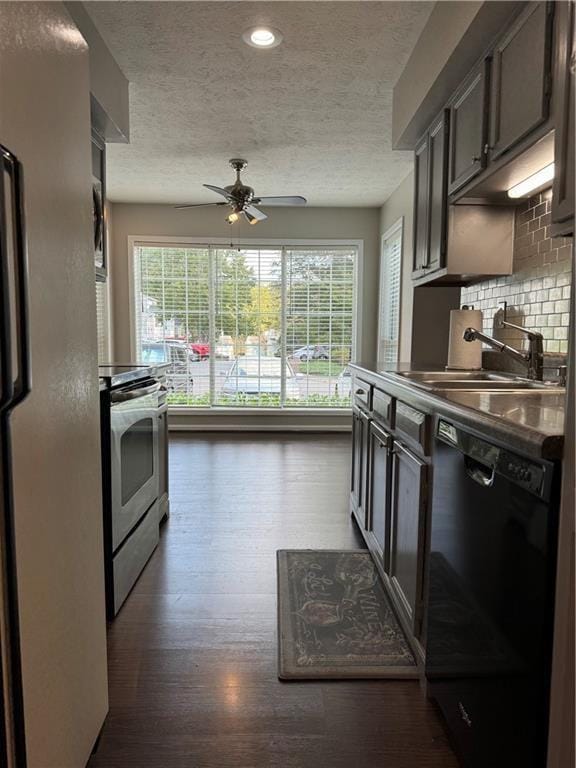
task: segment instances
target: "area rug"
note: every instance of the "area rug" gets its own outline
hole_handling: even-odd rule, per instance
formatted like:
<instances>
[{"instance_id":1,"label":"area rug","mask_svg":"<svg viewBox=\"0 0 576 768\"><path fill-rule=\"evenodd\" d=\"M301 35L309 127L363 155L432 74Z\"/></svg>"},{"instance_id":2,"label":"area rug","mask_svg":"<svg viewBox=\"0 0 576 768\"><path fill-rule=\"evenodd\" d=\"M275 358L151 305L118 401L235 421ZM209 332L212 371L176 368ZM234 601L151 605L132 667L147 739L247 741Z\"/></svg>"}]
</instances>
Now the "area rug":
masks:
<instances>
[{"instance_id":1,"label":"area rug","mask_svg":"<svg viewBox=\"0 0 576 768\"><path fill-rule=\"evenodd\" d=\"M367 551L318 550L278 550L277 554L278 580L279 679L404 678L417 678L416 661L405 636L396 618L377 571Z\"/></svg>"}]
</instances>

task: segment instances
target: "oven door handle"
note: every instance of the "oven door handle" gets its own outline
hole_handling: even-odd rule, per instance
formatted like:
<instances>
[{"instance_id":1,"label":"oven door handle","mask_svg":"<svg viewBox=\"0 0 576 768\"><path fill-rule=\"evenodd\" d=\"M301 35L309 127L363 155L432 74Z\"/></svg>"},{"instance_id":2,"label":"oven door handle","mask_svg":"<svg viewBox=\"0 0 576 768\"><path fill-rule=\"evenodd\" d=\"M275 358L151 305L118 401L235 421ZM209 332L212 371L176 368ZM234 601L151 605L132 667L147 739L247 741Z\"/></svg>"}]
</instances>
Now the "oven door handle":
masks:
<instances>
[{"instance_id":1,"label":"oven door handle","mask_svg":"<svg viewBox=\"0 0 576 768\"><path fill-rule=\"evenodd\" d=\"M121 403L136 399L148 395L153 394L160 391L162 385L160 383L156 383L150 386L139 388L125 392L112 392L111 397L111 403Z\"/></svg>"}]
</instances>

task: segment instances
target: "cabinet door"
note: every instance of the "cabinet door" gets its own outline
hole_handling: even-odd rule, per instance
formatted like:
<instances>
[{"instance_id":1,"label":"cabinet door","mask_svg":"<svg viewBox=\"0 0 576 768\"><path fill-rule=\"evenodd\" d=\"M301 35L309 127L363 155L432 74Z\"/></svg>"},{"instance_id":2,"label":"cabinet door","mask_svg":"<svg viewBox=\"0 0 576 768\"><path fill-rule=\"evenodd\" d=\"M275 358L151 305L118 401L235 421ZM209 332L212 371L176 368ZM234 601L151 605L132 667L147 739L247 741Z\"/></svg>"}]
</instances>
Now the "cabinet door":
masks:
<instances>
[{"instance_id":1,"label":"cabinet door","mask_svg":"<svg viewBox=\"0 0 576 768\"><path fill-rule=\"evenodd\" d=\"M424 533L426 494L426 464L417 458L400 443L394 440L392 462L392 488L390 544L390 582L407 624L415 636L419 636L421 620L422 581L425 537Z\"/></svg>"},{"instance_id":2,"label":"cabinet door","mask_svg":"<svg viewBox=\"0 0 576 768\"><path fill-rule=\"evenodd\" d=\"M449 129L449 111L445 110L437 121L432 125L429 135L429 174L430 178L429 189L430 196L428 209L429 223L428 231L429 235L428 260L427 265L428 269L433 270L443 267L446 250L446 226L448 205L447 200L447 192L448 170L447 166Z\"/></svg>"},{"instance_id":3,"label":"cabinet door","mask_svg":"<svg viewBox=\"0 0 576 768\"><path fill-rule=\"evenodd\" d=\"M380 560L385 571L389 571L389 541L391 470L391 436L372 421L370 428L369 452L370 458L368 506L369 509L368 522L372 544L375 550L375 554Z\"/></svg>"},{"instance_id":4,"label":"cabinet door","mask_svg":"<svg viewBox=\"0 0 576 768\"><path fill-rule=\"evenodd\" d=\"M488 108L488 85L490 60L486 59L482 64L473 71L456 93L450 105L450 164L449 193L453 193L479 173L486 166L486 147Z\"/></svg>"},{"instance_id":5,"label":"cabinet door","mask_svg":"<svg viewBox=\"0 0 576 768\"><path fill-rule=\"evenodd\" d=\"M415 149L415 175L414 220L414 270L418 272L426 268L429 259L428 252L429 243L428 212L430 195L429 186L429 157L428 134Z\"/></svg>"},{"instance_id":6,"label":"cabinet door","mask_svg":"<svg viewBox=\"0 0 576 768\"><path fill-rule=\"evenodd\" d=\"M353 446L351 488L351 503L360 524L366 531L366 516L367 508L366 499L368 468L368 437L369 417L359 409L354 408L353 413L353 421L352 440Z\"/></svg>"},{"instance_id":7,"label":"cabinet door","mask_svg":"<svg viewBox=\"0 0 576 768\"><path fill-rule=\"evenodd\" d=\"M551 64L552 20L553 3L541 2L531 2L526 7L494 50L492 67L490 108L491 112L490 158L495 159L511 148L548 118L551 86L550 68Z\"/></svg>"},{"instance_id":8,"label":"cabinet door","mask_svg":"<svg viewBox=\"0 0 576 768\"><path fill-rule=\"evenodd\" d=\"M363 426L359 409L354 408L352 415L352 461L351 484L351 503L353 508L357 510L360 506L360 480L362 472L362 447L363 443L362 432Z\"/></svg>"},{"instance_id":9,"label":"cabinet door","mask_svg":"<svg viewBox=\"0 0 576 768\"><path fill-rule=\"evenodd\" d=\"M576 129L575 114L576 110L574 92L576 88L576 13L574 0L557 4L556 35L557 40L555 74L555 175L553 185L552 208L552 223L568 222L567 228L562 230L562 234L570 234L574 231L573 222L575 213L574 200L575 180L574 176Z\"/></svg>"},{"instance_id":10,"label":"cabinet door","mask_svg":"<svg viewBox=\"0 0 576 768\"><path fill-rule=\"evenodd\" d=\"M369 437L370 417L365 413L361 411L360 418L361 423L362 445L361 450L362 454L361 465L361 470L359 480L359 488L360 512L364 529L368 529L369 508L368 499L368 490L370 479L369 448Z\"/></svg>"}]
</instances>

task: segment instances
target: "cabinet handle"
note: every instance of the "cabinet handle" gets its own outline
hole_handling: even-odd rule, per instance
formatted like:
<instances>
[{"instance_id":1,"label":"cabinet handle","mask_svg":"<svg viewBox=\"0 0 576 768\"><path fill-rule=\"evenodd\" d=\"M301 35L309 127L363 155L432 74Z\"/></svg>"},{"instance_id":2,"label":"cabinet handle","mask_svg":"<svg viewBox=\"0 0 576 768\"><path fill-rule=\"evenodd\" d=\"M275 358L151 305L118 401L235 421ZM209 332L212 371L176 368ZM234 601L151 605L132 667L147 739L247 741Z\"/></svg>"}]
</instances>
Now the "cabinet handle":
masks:
<instances>
[{"instance_id":1,"label":"cabinet handle","mask_svg":"<svg viewBox=\"0 0 576 768\"><path fill-rule=\"evenodd\" d=\"M480 162L482 157L474 155L472 158L472 163Z\"/></svg>"},{"instance_id":2,"label":"cabinet handle","mask_svg":"<svg viewBox=\"0 0 576 768\"><path fill-rule=\"evenodd\" d=\"M355 393L357 395L363 395L367 393L362 389L357 389Z\"/></svg>"}]
</instances>

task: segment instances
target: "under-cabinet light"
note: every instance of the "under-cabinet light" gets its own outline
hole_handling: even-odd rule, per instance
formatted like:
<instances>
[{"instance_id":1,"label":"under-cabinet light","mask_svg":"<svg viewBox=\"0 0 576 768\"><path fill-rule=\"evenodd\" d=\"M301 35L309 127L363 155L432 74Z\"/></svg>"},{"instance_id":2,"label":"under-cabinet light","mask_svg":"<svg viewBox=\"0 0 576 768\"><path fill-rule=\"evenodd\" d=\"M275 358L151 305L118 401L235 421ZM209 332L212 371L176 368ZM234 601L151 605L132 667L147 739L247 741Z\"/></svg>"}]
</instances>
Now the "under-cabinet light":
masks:
<instances>
[{"instance_id":1,"label":"under-cabinet light","mask_svg":"<svg viewBox=\"0 0 576 768\"><path fill-rule=\"evenodd\" d=\"M526 196L535 190L553 180L555 165L551 163L518 184L512 187L508 191L508 196L512 198L518 198Z\"/></svg>"}]
</instances>

